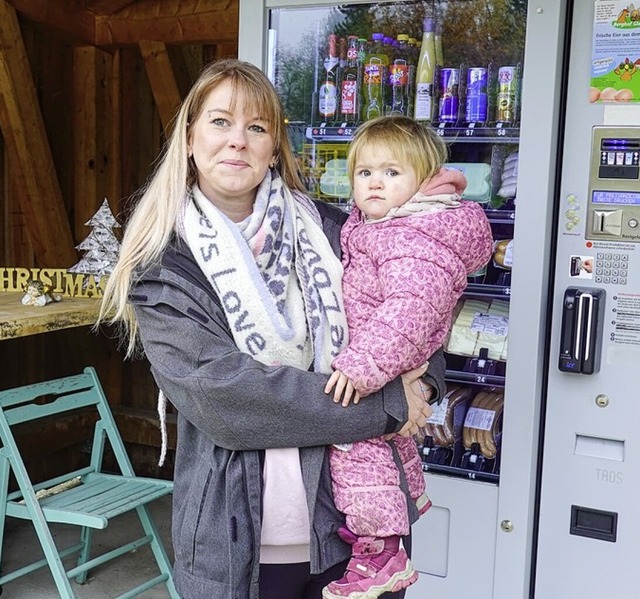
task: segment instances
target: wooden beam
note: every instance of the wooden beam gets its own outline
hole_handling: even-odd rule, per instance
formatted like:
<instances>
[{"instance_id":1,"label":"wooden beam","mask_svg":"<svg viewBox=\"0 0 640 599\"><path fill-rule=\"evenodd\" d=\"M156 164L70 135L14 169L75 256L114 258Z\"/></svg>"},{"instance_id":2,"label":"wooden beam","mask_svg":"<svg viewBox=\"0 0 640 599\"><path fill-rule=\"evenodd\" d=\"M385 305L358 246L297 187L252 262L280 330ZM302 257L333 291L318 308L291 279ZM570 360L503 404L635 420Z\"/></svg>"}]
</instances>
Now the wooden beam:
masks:
<instances>
[{"instance_id":1,"label":"wooden beam","mask_svg":"<svg viewBox=\"0 0 640 599\"><path fill-rule=\"evenodd\" d=\"M112 131L114 127L111 96L113 90L110 84L112 75L112 56L93 46L85 46L74 48L74 112L73 132L74 146L74 197L75 239L79 241L87 236L89 230L85 224L96 212L105 198L109 199L111 191L111 149L113 140Z\"/></svg>"},{"instance_id":2,"label":"wooden beam","mask_svg":"<svg viewBox=\"0 0 640 599\"><path fill-rule=\"evenodd\" d=\"M110 160L108 166L108 176L109 186L107 195L114 216L118 219L120 212L120 200L123 194L121 162L122 156L122 103L121 50L119 49L114 52L111 64L111 75L108 81L107 90L107 97L110 102L108 113L111 118L107 125L110 130Z\"/></svg>"},{"instance_id":3,"label":"wooden beam","mask_svg":"<svg viewBox=\"0 0 640 599\"><path fill-rule=\"evenodd\" d=\"M146 39L175 44L192 43L201 43L237 40L238 33L239 7L238 0L188 0L176 1L156 0L153 2L137 3L129 10L124 10L112 16L96 16L95 44L101 46L126 45L137 44L139 40Z\"/></svg>"},{"instance_id":4,"label":"wooden beam","mask_svg":"<svg viewBox=\"0 0 640 599\"><path fill-rule=\"evenodd\" d=\"M74 168L74 221L75 225L74 236L78 241L86 237L88 231L84 223L93 215L92 208L95 204L97 195L96 166L97 159L96 152L96 134L97 126L96 103L96 59L97 49L93 46L85 46L74 49L73 64L73 92L74 118L73 122Z\"/></svg>"},{"instance_id":5,"label":"wooden beam","mask_svg":"<svg viewBox=\"0 0 640 599\"><path fill-rule=\"evenodd\" d=\"M6 163L9 175L4 179L8 182L5 188L6 196L3 203L6 216L6 225L2 230L6 231L6 236L4 247L5 264L13 264L28 267L35 266L35 254L24 214L20 207L19 197L24 193L23 177L19 163L8 144L4 148L8 155Z\"/></svg>"},{"instance_id":6,"label":"wooden beam","mask_svg":"<svg viewBox=\"0 0 640 599\"><path fill-rule=\"evenodd\" d=\"M114 14L134 4L136 0L85 0L85 4L86 8L97 15Z\"/></svg>"},{"instance_id":7,"label":"wooden beam","mask_svg":"<svg viewBox=\"0 0 640 599\"><path fill-rule=\"evenodd\" d=\"M40 23L59 31L85 43L93 44L95 39L95 17L93 13L85 9L83 0L65 0L64 2L47 0L6 0L19 14L36 23Z\"/></svg>"},{"instance_id":8,"label":"wooden beam","mask_svg":"<svg viewBox=\"0 0 640 599\"><path fill-rule=\"evenodd\" d=\"M139 46L158 112L164 130L167 138L171 130L173 119L181 103L181 98L177 81L174 75L169 56L165 44L155 41L143 40L139 42Z\"/></svg>"},{"instance_id":9,"label":"wooden beam","mask_svg":"<svg viewBox=\"0 0 640 599\"><path fill-rule=\"evenodd\" d=\"M15 10L4 0L0 0L0 91L2 95L0 114L3 136L13 150L20 164L25 191L19 198L27 222L39 267L70 267L77 259L70 227L54 165L26 53Z\"/></svg>"}]
</instances>

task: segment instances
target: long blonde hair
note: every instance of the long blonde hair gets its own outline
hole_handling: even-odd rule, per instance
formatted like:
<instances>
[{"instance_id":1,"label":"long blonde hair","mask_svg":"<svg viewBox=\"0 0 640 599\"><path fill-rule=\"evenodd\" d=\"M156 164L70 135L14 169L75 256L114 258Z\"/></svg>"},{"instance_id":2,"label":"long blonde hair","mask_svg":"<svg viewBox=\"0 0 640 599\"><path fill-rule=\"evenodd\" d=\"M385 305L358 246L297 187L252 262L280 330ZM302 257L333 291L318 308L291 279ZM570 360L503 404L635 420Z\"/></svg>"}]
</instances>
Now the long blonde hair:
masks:
<instances>
[{"instance_id":1,"label":"long blonde hair","mask_svg":"<svg viewBox=\"0 0 640 599\"><path fill-rule=\"evenodd\" d=\"M448 149L441 137L437 135L433 129L421 124L409 117L398 115L389 115L370 120L358 128L349 147L347 159L347 170L350 182L353 189L355 167L360 150L366 146L379 146L387 148L393 153L398 161L411 167L415 172L417 181L422 182L438 173L448 157Z\"/></svg>"},{"instance_id":2,"label":"long blonde hair","mask_svg":"<svg viewBox=\"0 0 640 599\"><path fill-rule=\"evenodd\" d=\"M283 109L276 91L266 76L254 65L234 59L225 59L211 63L205 67L185 98L174 121L172 131L156 169L150 180L136 195L138 199L134 210L127 223L118 260L106 285L97 322L120 323L122 339L126 341L127 355L135 354L138 328L134 312L128 298L133 278L138 271L155 263L160 257L174 233L181 231L184 208L191 188L198 180L194 163L188 157L189 125L198 118L211 91L225 81L231 82L234 98L242 97L245 109L265 120L269 125L273 136L277 170L290 188L305 192L287 136Z\"/></svg>"}]
</instances>

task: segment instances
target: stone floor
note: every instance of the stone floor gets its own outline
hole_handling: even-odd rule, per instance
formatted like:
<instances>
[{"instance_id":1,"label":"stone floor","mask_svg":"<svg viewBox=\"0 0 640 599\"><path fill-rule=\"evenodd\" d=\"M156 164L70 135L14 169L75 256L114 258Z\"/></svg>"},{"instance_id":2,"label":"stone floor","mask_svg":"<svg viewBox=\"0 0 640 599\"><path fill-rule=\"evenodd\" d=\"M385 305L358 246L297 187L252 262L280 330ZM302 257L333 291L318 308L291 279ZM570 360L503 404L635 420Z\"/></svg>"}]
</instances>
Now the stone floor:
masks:
<instances>
[{"instance_id":1,"label":"stone floor","mask_svg":"<svg viewBox=\"0 0 640 599\"><path fill-rule=\"evenodd\" d=\"M78 599L112 599L159 573L150 549L147 545L136 551L117 558L90 571L88 581L83 585L78 585L72 580L72 586ZM1 568L6 573L40 557L40 546L31 523L8 517L6 526ZM59 595L47 566L4 585L1 599L60 599ZM93 555L105 552L116 547L122 539L129 541L142 536L142 529L134 512L120 516L112 521L105 531L94 531ZM170 529L171 496L166 496L149 505L154 520L170 558L172 557ZM58 546L64 548L72 545L78 540L79 528L53 524L52 529ZM163 586L159 585L138 596L142 599L167 599L169 595ZM66 564L73 565L73 555Z\"/></svg>"}]
</instances>

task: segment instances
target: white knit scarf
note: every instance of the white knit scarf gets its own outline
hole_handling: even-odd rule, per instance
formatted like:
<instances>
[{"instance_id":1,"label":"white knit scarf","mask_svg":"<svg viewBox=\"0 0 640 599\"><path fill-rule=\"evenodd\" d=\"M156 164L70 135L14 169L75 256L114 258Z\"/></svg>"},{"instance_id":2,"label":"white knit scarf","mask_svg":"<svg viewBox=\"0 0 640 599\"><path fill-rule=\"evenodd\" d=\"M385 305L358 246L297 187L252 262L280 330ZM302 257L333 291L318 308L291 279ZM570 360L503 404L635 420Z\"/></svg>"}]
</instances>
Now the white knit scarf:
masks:
<instances>
[{"instance_id":1,"label":"white knit scarf","mask_svg":"<svg viewBox=\"0 0 640 599\"><path fill-rule=\"evenodd\" d=\"M252 215L240 223L233 223L207 199L196 186L193 190L193 201L188 204L185 216L186 240L200 267L220 299L235 341L239 349L265 364L294 366L307 370L312 363L315 371L331 373L331 362L347 342L347 328L341 292L342 267L322 230L317 211L311 202L300 196L294 197L283 184L279 175L269 173L259 187Z\"/></svg>"}]
</instances>

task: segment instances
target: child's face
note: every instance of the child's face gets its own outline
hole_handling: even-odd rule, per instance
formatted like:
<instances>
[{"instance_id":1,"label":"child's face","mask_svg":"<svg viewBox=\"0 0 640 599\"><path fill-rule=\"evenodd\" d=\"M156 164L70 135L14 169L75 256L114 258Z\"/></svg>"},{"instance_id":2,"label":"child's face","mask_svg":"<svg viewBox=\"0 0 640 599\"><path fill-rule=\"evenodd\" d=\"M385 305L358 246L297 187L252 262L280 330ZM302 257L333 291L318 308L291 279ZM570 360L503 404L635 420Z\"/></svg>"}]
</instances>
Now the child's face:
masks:
<instances>
[{"instance_id":1,"label":"child's face","mask_svg":"<svg viewBox=\"0 0 640 599\"><path fill-rule=\"evenodd\" d=\"M355 204L365 216L372 218L379 218L385 216L391 208L400 206L408 201L417 191L420 183L417 179L415 172L410 165L401 163L389 149L382 146L365 146L359 151L355 165L353 187L353 193Z\"/></svg>"}]
</instances>

